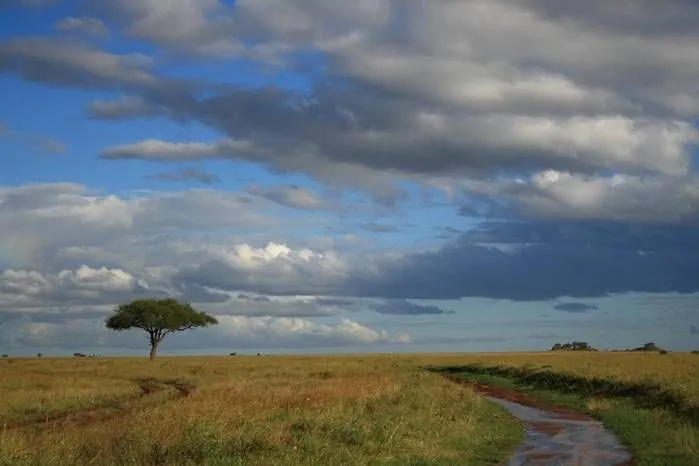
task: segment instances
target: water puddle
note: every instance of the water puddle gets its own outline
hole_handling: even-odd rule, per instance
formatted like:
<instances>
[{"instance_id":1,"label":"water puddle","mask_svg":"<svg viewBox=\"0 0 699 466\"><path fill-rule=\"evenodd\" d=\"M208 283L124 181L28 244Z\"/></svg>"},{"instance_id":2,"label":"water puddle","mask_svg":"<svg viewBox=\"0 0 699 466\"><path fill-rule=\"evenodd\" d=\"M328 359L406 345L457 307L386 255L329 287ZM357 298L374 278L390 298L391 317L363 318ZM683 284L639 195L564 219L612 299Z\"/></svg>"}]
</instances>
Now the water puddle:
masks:
<instances>
[{"instance_id":1,"label":"water puddle","mask_svg":"<svg viewBox=\"0 0 699 466\"><path fill-rule=\"evenodd\" d=\"M516 402L491 396L485 396L489 400L498 404L525 423L527 436L509 460L508 466L551 466L555 465L596 466L631 465L631 455L611 433L605 429L601 422L579 415L565 414L522 405Z\"/></svg>"},{"instance_id":2,"label":"water puddle","mask_svg":"<svg viewBox=\"0 0 699 466\"><path fill-rule=\"evenodd\" d=\"M525 438L509 459L508 466L629 466L633 464L631 455L613 434L604 427L602 423L584 414L565 408L549 406L535 399L530 398L515 390L471 383L456 377L446 376L449 380L469 386L487 399L498 404L524 423L526 430Z\"/></svg>"}]
</instances>

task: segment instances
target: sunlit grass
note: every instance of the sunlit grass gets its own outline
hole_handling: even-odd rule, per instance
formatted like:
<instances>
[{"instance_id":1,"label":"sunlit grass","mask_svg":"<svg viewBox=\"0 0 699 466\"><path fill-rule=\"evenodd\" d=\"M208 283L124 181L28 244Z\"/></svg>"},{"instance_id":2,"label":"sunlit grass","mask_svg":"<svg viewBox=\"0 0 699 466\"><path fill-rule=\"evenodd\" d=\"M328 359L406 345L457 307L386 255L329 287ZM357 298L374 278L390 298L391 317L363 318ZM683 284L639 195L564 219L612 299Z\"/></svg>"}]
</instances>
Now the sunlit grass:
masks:
<instances>
[{"instance_id":1,"label":"sunlit grass","mask_svg":"<svg viewBox=\"0 0 699 466\"><path fill-rule=\"evenodd\" d=\"M504 412L468 391L397 357L368 356L364 357L281 357L163 358L153 362L131 359L56 359L0 361L0 399L2 403L0 430L0 463L5 464L434 464L490 464L505 457L521 437L521 426ZM33 412L38 409L53 413L70 413L51 422L11 427L19 421L42 419ZM177 380L197 387L185 396L181 396L167 384ZM142 397L143 378L166 388Z\"/></svg>"}]
</instances>

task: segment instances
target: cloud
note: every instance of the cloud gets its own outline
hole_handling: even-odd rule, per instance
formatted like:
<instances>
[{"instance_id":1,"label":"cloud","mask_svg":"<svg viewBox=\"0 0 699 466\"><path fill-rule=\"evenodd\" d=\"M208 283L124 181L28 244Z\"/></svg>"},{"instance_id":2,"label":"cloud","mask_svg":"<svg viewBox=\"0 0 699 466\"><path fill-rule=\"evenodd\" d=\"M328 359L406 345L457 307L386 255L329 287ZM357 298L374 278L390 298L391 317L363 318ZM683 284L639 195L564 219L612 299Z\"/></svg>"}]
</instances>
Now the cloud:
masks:
<instances>
[{"instance_id":1,"label":"cloud","mask_svg":"<svg viewBox=\"0 0 699 466\"><path fill-rule=\"evenodd\" d=\"M235 346L241 339L243 345L250 340L257 340L258 344L264 342L265 346L279 347L318 346L335 346L361 344L369 345L383 343L410 343L410 336L404 333L391 334L382 330L375 330L348 319L343 319L337 324L320 324L302 319L280 318L275 319L267 317L255 318L250 318L231 316L221 316L220 323L222 334L233 339L231 343Z\"/></svg>"},{"instance_id":2,"label":"cloud","mask_svg":"<svg viewBox=\"0 0 699 466\"><path fill-rule=\"evenodd\" d=\"M282 170L307 172L328 182L362 183L366 177L355 176L361 170L376 177L409 174L418 180L428 175L475 173L482 176L504 171L526 175L547 170L588 174L606 170L684 176L691 170L691 149L699 142L693 118L699 113L696 32L688 28L681 34L669 34L668 17L654 14L648 1L636 5L630 17L639 21L638 30L629 27L634 22L597 4L587 9L535 0L519 3L506 0L427 4L417 1L395 2L237 2L233 5L213 0L175 3L164 11L157 1L121 0L91 7L95 14L121 27L125 33L171 52L250 58L259 64L268 58L308 77L310 88L302 92L270 86L254 88L200 81L192 89L155 74L158 66L142 56L112 54L72 43L33 38L15 39L1 45L0 64L25 78L56 84L132 90L133 100L101 113L109 118L157 114L201 123L227 136L218 142L147 140L104 149L105 158L143 158L163 160L226 158L255 161ZM665 7L672 18L697 18L697 5L675 0ZM319 65L297 62L298 52L317 54ZM284 20L277 19L281 10L287 13Z\"/></svg>"},{"instance_id":3,"label":"cloud","mask_svg":"<svg viewBox=\"0 0 699 466\"><path fill-rule=\"evenodd\" d=\"M558 303L553 306L554 309L565 312L572 313L585 313L596 310L599 308L595 305L585 303L575 302L567 302L565 303Z\"/></svg>"},{"instance_id":4,"label":"cloud","mask_svg":"<svg viewBox=\"0 0 699 466\"><path fill-rule=\"evenodd\" d=\"M284 206L300 209L316 209L325 207L325 203L313 193L306 189L295 185L272 188L267 188L257 185L253 185L248 188L248 192L253 195L265 198L271 201Z\"/></svg>"},{"instance_id":5,"label":"cloud","mask_svg":"<svg viewBox=\"0 0 699 466\"><path fill-rule=\"evenodd\" d=\"M697 262L697 228L686 226L657 226L575 222L563 223L501 222L482 226L463 235L457 240L435 250L378 260L358 273L351 274L343 284L343 291L350 295L400 299L456 299L467 296L519 300L544 300L562 297L593 297L632 292L671 292L690 293L699 290Z\"/></svg>"},{"instance_id":6,"label":"cloud","mask_svg":"<svg viewBox=\"0 0 699 466\"><path fill-rule=\"evenodd\" d=\"M35 308L48 305L61 307L86 304L93 305L109 304L138 297L153 291L147 282L136 278L125 270L103 268L95 269L85 265L75 270L62 270L57 273L51 274L34 271L6 269L0 273L0 309L15 312L19 308Z\"/></svg>"},{"instance_id":7,"label":"cloud","mask_svg":"<svg viewBox=\"0 0 699 466\"><path fill-rule=\"evenodd\" d=\"M377 312L382 314L401 315L417 315L426 314L431 315L448 314L452 314L455 312L445 310L433 305L422 305L399 299L400 300L387 300L379 304L375 304L372 308Z\"/></svg>"},{"instance_id":8,"label":"cloud","mask_svg":"<svg viewBox=\"0 0 699 466\"><path fill-rule=\"evenodd\" d=\"M489 180L463 180L459 183L464 189L467 196L486 204L493 215L522 215L528 218L541 219L581 219L636 222L695 223L699 222L699 180L694 176L682 177L646 176L642 177L620 174L608 176L590 176L550 170L534 174L528 178ZM507 206L511 212L502 212L503 206Z\"/></svg>"},{"instance_id":9,"label":"cloud","mask_svg":"<svg viewBox=\"0 0 699 466\"><path fill-rule=\"evenodd\" d=\"M61 31L66 32L73 32L96 36L105 36L109 34L109 30L101 20L95 18L85 17L74 17L70 16L61 20L56 23L56 28Z\"/></svg>"},{"instance_id":10,"label":"cloud","mask_svg":"<svg viewBox=\"0 0 699 466\"><path fill-rule=\"evenodd\" d=\"M190 167L192 168L182 168L174 172L168 172L158 173L154 175L150 175L148 178L162 181L177 182L199 182L205 184L210 184L220 182L220 178L218 176L196 168Z\"/></svg>"},{"instance_id":11,"label":"cloud","mask_svg":"<svg viewBox=\"0 0 699 466\"><path fill-rule=\"evenodd\" d=\"M243 194L208 190L195 190L178 193L143 193L139 195L105 195L94 192L81 185L65 183L61 184L28 185L11 188L0 188L0 235L3 239L0 249L0 266L5 262L17 265L43 264L47 267L54 267L57 260L66 266L79 266L88 261L87 265L99 266L122 261L134 260L141 264L147 250L155 251L166 246L158 238L174 234L185 235L204 229L214 234L217 229L240 228L262 228L271 226L274 218L263 213L268 207ZM169 245L178 245L176 238Z\"/></svg>"},{"instance_id":12,"label":"cloud","mask_svg":"<svg viewBox=\"0 0 699 466\"><path fill-rule=\"evenodd\" d=\"M254 145L248 141L224 140L213 143L181 142L175 143L151 139L134 143L109 147L103 150L100 157L104 159L137 159L167 161L186 161L201 160L209 158L232 158L238 155L261 153Z\"/></svg>"},{"instance_id":13,"label":"cloud","mask_svg":"<svg viewBox=\"0 0 699 466\"><path fill-rule=\"evenodd\" d=\"M172 116L171 112L148 101L138 96L125 95L113 100L102 100L98 99L89 103L85 111L87 116L94 119L111 120L115 120L131 119L141 117Z\"/></svg>"},{"instance_id":14,"label":"cloud","mask_svg":"<svg viewBox=\"0 0 699 466\"><path fill-rule=\"evenodd\" d=\"M0 231L3 239L0 262L10 269L54 273L81 267L118 269L178 293L209 290L236 295L240 293L274 296L319 296L344 298L413 299L455 299L468 296L520 300L555 299L561 297L589 297L628 292L696 292L699 288L697 228L691 225L637 224L580 221L490 222L461 234L444 245L420 251L381 252L357 249L312 248L272 240L314 225L314 217L301 217L296 221L278 217L276 204L250 194L207 190L123 195L101 195L74 184L52 184L0 189Z\"/></svg>"},{"instance_id":15,"label":"cloud","mask_svg":"<svg viewBox=\"0 0 699 466\"><path fill-rule=\"evenodd\" d=\"M106 193L75 184L35 185L0 189L0 265L7 304L0 312L8 315L16 302L38 313L82 309L86 326L106 302L153 291L191 297L223 315L244 318L236 325L269 339L274 318L290 319L335 318L373 302L388 313L437 312L407 300L476 297L516 300L557 300L569 310L573 300L638 291L689 293L699 291L699 201L695 154L699 141L699 98L698 3L686 0L667 0L660 15L652 0L582 3L571 0L473 0L469 2L282 0L177 2L117 0L109 2L81 2L83 18L65 19L59 28L87 30L99 20L116 32L108 49L67 34L39 37L15 37L0 41L0 70L34 83L104 92L83 110L90 119L112 121L155 117L199 127L216 136L206 139L146 135L106 141L99 157L114 164L148 161L178 164L175 172L155 174L162 180L210 182L209 174L178 165L208 160L257 163L275 174L302 173L325 185L313 190L288 184L247 186L241 193L205 189L176 192ZM407 235L389 251L376 250L380 232L415 220L442 224L441 229L415 227L418 235L438 233L444 244L413 244ZM227 65L244 62L251 75L264 74L263 85L245 76L189 72L223 59ZM85 277L104 286L119 275L131 286L94 297ZM344 231L350 213L356 236L321 237L318 231ZM469 218L455 230L444 216L460 208ZM26 331L36 339L50 330L37 320ZM299 335L331 331L299 323ZM348 190L360 211L358 215L342 204ZM134 39L153 56L131 52ZM363 203L368 193L374 204Z\"/></svg>"},{"instance_id":16,"label":"cloud","mask_svg":"<svg viewBox=\"0 0 699 466\"><path fill-rule=\"evenodd\" d=\"M62 40L54 38L50 39L41 37L26 37L11 39L0 43L0 70L13 72L28 80L54 85L93 88L117 88L135 86L139 88L153 86L159 80L146 69L152 64L151 59L141 54L114 54L90 48L82 44Z\"/></svg>"},{"instance_id":17,"label":"cloud","mask_svg":"<svg viewBox=\"0 0 699 466\"><path fill-rule=\"evenodd\" d=\"M334 316L346 312L356 311L358 304L352 301L333 298L313 296L269 296L246 293L238 293L237 296L232 296L227 301L208 305L209 310L220 315L228 315L254 317L279 317L298 318L323 317Z\"/></svg>"}]
</instances>

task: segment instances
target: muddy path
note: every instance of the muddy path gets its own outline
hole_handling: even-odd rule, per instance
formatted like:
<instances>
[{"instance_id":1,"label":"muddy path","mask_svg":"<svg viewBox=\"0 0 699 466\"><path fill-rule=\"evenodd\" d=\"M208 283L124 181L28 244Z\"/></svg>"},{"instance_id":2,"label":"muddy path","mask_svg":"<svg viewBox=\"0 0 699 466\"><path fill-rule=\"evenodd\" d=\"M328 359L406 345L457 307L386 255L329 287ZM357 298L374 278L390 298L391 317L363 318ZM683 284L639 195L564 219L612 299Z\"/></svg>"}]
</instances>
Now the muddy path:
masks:
<instances>
[{"instance_id":1,"label":"muddy path","mask_svg":"<svg viewBox=\"0 0 699 466\"><path fill-rule=\"evenodd\" d=\"M452 377L446 378L460 384L469 386L490 401L498 404L514 416L522 421L526 429L525 438L506 464L510 466L547 466L551 465L590 466L633 466L632 456L611 432L607 430L601 422L581 413L564 408L549 406L542 402L526 396L514 390L493 387L469 382Z\"/></svg>"}]
</instances>

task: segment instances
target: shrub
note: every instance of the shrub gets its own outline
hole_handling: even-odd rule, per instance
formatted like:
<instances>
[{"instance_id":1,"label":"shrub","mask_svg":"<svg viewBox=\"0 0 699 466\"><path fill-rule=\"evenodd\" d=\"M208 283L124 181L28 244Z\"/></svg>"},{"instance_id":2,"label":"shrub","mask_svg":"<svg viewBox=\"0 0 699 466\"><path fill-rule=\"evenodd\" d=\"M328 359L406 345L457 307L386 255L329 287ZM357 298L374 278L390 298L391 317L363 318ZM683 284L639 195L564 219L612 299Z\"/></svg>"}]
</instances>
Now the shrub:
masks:
<instances>
[{"instance_id":1,"label":"shrub","mask_svg":"<svg viewBox=\"0 0 699 466\"><path fill-rule=\"evenodd\" d=\"M551 348L551 351L597 351L597 349L593 348L586 342L574 341L572 342L563 344L557 343Z\"/></svg>"}]
</instances>

